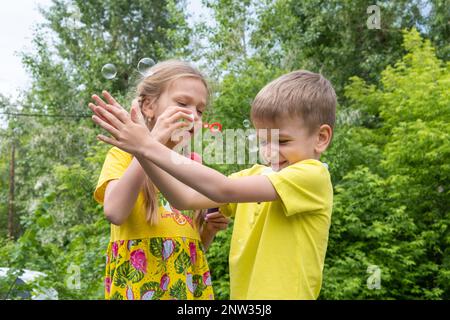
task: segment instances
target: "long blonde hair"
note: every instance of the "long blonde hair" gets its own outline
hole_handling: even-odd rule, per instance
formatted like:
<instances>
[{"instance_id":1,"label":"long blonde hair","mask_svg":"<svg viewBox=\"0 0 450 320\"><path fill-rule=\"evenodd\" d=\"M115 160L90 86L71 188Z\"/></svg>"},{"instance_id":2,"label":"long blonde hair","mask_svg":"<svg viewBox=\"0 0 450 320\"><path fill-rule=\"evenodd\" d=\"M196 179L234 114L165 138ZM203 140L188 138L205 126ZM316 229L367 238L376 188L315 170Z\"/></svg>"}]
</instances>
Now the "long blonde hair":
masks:
<instances>
[{"instance_id":1,"label":"long blonde hair","mask_svg":"<svg viewBox=\"0 0 450 320\"><path fill-rule=\"evenodd\" d=\"M175 60L166 60L155 65L146 71L148 75L142 79L137 86L137 94L142 114L148 126L149 120L142 111L143 103L148 98L151 104L155 104L159 98L172 82L178 79L186 77L193 78L201 80L209 93L209 88L204 76L200 71L186 62ZM146 214L147 221L152 225L156 225L158 221L158 210L159 206L155 188L149 177L146 176L143 189L147 216ZM194 211L194 224L199 231L203 221L203 216L200 210Z\"/></svg>"}]
</instances>

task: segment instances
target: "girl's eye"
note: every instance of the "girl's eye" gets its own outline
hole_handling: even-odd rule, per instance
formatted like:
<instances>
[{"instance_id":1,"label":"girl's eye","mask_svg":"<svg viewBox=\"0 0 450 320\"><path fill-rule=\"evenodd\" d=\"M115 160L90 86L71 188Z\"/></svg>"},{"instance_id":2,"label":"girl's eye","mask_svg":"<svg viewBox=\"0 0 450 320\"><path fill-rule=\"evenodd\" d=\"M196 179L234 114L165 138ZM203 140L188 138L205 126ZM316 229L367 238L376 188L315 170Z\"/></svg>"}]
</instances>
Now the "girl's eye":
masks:
<instances>
[{"instance_id":1,"label":"girl's eye","mask_svg":"<svg viewBox=\"0 0 450 320\"><path fill-rule=\"evenodd\" d=\"M289 141L285 140L281 140L283 141L279 141L279 144L285 144Z\"/></svg>"},{"instance_id":2,"label":"girl's eye","mask_svg":"<svg viewBox=\"0 0 450 320\"><path fill-rule=\"evenodd\" d=\"M181 102L177 102L180 106L185 107L186 107L186 104Z\"/></svg>"},{"instance_id":3,"label":"girl's eye","mask_svg":"<svg viewBox=\"0 0 450 320\"><path fill-rule=\"evenodd\" d=\"M197 110L198 115L201 116L202 116L203 112L199 110Z\"/></svg>"}]
</instances>

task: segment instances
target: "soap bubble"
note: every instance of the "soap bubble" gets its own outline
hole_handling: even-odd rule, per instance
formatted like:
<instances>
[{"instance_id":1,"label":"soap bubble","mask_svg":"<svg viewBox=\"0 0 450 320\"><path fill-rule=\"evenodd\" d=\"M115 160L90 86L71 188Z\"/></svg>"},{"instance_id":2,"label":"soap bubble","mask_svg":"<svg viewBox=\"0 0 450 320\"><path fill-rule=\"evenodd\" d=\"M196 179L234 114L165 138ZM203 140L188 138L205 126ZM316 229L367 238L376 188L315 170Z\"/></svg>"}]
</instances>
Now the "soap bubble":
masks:
<instances>
[{"instance_id":1,"label":"soap bubble","mask_svg":"<svg viewBox=\"0 0 450 320\"><path fill-rule=\"evenodd\" d=\"M110 80L115 78L117 74L117 72L116 68L114 64L109 63L107 64L106 64L102 67L101 72L104 78Z\"/></svg>"},{"instance_id":2,"label":"soap bubble","mask_svg":"<svg viewBox=\"0 0 450 320\"><path fill-rule=\"evenodd\" d=\"M154 67L155 63L153 59L147 57L142 59L141 59L138 64L138 66L137 68L140 74L145 77L149 76L153 73L149 70L153 65Z\"/></svg>"},{"instance_id":3,"label":"soap bubble","mask_svg":"<svg viewBox=\"0 0 450 320\"><path fill-rule=\"evenodd\" d=\"M251 124L251 122L247 119L246 118L243 122L243 124L245 128L249 128Z\"/></svg>"}]
</instances>

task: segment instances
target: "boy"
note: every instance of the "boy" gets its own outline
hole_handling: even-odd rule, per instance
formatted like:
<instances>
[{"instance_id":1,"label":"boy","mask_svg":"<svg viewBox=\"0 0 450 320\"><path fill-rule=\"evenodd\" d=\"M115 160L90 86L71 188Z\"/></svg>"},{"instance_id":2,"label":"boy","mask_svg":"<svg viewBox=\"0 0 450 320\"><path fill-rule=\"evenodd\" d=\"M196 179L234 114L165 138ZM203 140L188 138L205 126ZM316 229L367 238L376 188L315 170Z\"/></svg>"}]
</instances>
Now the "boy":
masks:
<instances>
[{"instance_id":1,"label":"boy","mask_svg":"<svg viewBox=\"0 0 450 320\"><path fill-rule=\"evenodd\" d=\"M123 108L106 105L94 108L94 121L112 134L116 139L100 136L100 140L118 147L136 156L151 179L172 205L180 209L197 209L219 207L222 213L235 217L230 253L230 299L316 299L319 295L330 224L333 192L328 169L318 160L329 145L335 120L336 94L328 80L316 73L300 70L283 75L265 86L257 95L252 105L251 118L256 129L279 129L279 141L267 141L264 152L269 159L278 158L277 162L269 164L275 171L267 173L267 166L257 165L227 177L212 169L191 161L187 164L183 156L179 155L157 142L140 122L138 110L132 108L131 118Z\"/></svg>"}]
</instances>

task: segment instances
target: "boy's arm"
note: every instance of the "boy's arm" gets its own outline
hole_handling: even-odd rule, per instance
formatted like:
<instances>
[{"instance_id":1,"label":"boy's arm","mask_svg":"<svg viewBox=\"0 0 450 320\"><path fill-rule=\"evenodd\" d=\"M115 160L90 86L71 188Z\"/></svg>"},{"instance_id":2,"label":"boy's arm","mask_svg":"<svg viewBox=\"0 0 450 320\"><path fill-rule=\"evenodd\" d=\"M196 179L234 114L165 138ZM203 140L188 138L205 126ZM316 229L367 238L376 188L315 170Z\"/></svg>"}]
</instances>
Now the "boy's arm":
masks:
<instances>
[{"instance_id":1,"label":"boy's arm","mask_svg":"<svg viewBox=\"0 0 450 320\"><path fill-rule=\"evenodd\" d=\"M201 209L217 207L221 206L222 204L211 200L190 187L184 184L157 166L144 156L136 156L137 161L138 160L145 172L156 186L173 206L180 210Z\"/></svg>"},{"instance_id":2,"label":"boy's arm","mask_svg":"<svg viewBox=\"0 0 450 320\"><path fill-rule=\"evenodd\" d=\"M114 138L98 135L98 139L109 144L116 146L125 151L133 154L138 158L143 158L147 159L186 185L196 190L208 198L217 203L244 202L260 202L273 201L280 198L269 179L265 176L253 176L236 179L231 179L216 171L184 157L164 146L153 138L145 125L134 120L139 110L132 107L131 116L124 110L107 106L104 108L94 108L103 118L93 115L93 120L108 132L112 134Z\"/></svg>"},{"instance_id":3,"label":"boy's arm","mask_svg":"<svg viewBox=\"0 0 450 320\"><path fill-rule=\"evenodd\" d=\"M211 206L215 206L219 203L248 202L260 202L273 201L279 198L275 189L269 179L265 176L256 176L244 177L237 179L232 179L214 170L189 159L173 151L156 141L148 133L145 137L140 137L143 142L134 152L138 158L144 158L150 161L186 185L189 186L213 201L217 203ZM103 140L106 142L121 145L120 141L107 138L109 141ZM197 195L192 201L191 205L195 205L195 201L199 201L201 199Z\"/></svg>"}]
</instances>

